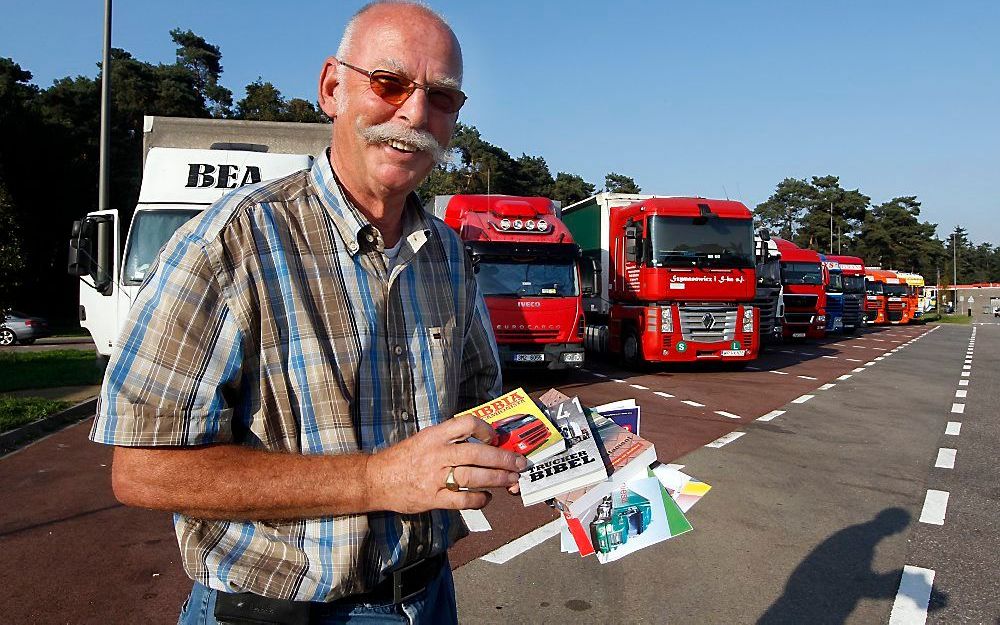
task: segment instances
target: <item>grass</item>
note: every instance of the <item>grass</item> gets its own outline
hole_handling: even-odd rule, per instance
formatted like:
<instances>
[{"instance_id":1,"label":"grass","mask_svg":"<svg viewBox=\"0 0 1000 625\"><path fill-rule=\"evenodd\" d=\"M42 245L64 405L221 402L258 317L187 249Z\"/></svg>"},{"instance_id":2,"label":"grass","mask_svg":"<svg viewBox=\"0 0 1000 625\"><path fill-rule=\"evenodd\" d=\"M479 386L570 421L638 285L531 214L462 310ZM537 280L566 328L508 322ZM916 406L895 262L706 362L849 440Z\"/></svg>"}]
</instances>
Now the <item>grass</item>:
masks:
<instances>
[{"instance_id":1,"label":"grass","mask_svg":"<svg viewBox=\"0 0 1000 625\"><path fill-rule=\"evenodd\" d=\"M55 350L49 351L0 352L0 392L8 392L17 390L100 384L102 376L96 365L93 352L76 350Z\"/></svg>"},{"instance_id":2,"label":"grass","mask_svg":"<svg viewBox=\"0 0 1000 625\"><path fill-rule=\"evenodd\" d=\"M0 432L11 430L41 418L68 408L72 402L62 401L56 401L34 397L23 398L7 396L0 396Z\"/></svg>"},{"instance_id":3,"label":"grass","mask_svg":"<svg viewBox=\"0 0 1000 625\"><path fill-rule=\"evenodd\" d=\"M926 319L929 321L936 323L960 324L969 325L972 321L972 317L967 315L955 314L950 315L946 314L945 315L941 315L936 319Z\"/></svg>"}]
</instances>

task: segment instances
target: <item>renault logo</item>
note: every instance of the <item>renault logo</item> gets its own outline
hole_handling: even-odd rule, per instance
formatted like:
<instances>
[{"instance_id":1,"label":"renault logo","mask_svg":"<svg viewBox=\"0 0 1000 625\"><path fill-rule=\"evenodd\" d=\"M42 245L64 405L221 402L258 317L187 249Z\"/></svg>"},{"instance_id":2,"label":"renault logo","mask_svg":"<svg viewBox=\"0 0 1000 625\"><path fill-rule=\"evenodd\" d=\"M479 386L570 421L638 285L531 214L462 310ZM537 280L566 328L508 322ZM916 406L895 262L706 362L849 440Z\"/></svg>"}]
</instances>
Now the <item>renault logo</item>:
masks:
<instances>
[{"instance_id":1,"label":"renault logo","mask_svg":"<svg viewBox=\"0 0 1000 625\"><path fill-rule=\"evenodd\" d=\"M711 330L714 326L716 322L714 316L710 313L706 313L702 318L703 327L707 330Z\"/></svg>"}]
</instances>

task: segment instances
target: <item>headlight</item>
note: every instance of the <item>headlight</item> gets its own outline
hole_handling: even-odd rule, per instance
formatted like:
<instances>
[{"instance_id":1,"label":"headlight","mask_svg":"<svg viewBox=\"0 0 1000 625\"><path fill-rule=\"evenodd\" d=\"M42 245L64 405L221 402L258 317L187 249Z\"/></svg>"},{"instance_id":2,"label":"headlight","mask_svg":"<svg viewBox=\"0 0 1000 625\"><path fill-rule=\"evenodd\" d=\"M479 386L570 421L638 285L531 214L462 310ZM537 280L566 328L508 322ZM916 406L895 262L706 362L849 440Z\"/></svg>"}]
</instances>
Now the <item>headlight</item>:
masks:
<instances>
[{"instance_id":1,"label":"headlight","mask_svg":"<svg viewBox=\"0 0 1000 625\"><path fill-rule=\"evenodd\" d=\"M743 313L743 317L744 321L750 320L751 321L753 320L754 312L754 307L745 307Z\"/></svg>"},{"instance_id":2,"label":"headlight","mask_svg":"<svg viewBox=\"0 0 1000 625\"><path fill-rule=\"evenodd\" d=\"M670 333L674 332L673 323L672 306L665 306L661 308L661 333Z\"/></svg>"},{"instance_id":3,"label":"headlight","mask_svg":"<svg viewBox=\"0 0 1000 625\"><path fill-rule=\"evenodd\" d=\"M548 225L547 221L543 219L539 219L536 225L537 229L540 231L544 231L548 229Z\"/></svg>"},{"instance_id":4,"label":"headlight","mask_svg":"<svg viewBox=\"0 0 1000 625\"><path fill-rule=\"evenodd\" d=\"M522 229L524 224L522 220L518 219L513 222L514 229Z\"/></svg>"},{"instance_id":5,"label":"headlight","mask_svg":"<svg viewBox=\"0 0 1000 625\"><path fill-rule=\"evenodd\" d=\"M816 321L819 322L825 322L826 320L826 316L824 315L819 315L816 317Z\"/></svg>"},{"instance_id":6,"label":"headlight","mask_svg":"<svg viewBox=\"0 0 1000 625\"><path fill-rule=\"evenodd\" d=\"M503 218L500 222L500 228L504 230L508 230L511 226L511 221L507 218Z\"/></svg>"}]
</instances>

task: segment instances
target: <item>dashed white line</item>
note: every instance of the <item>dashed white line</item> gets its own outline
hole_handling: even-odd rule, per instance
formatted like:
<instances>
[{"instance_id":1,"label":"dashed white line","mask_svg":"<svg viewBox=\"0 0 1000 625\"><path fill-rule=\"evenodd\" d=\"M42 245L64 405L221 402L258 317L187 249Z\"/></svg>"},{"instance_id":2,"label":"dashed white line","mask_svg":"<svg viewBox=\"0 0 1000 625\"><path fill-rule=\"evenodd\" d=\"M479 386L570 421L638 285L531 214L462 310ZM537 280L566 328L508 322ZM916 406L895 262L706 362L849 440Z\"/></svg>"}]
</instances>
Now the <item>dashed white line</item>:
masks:
<instances>
[{"instance_id":1,"label":"dashed white line","mask_svg":"<svg viewBox=\"0 0 1000 625\"><path fill-rule=\"evenodd\" d=\"M885 356L880 356L874 359L876 362L881 361L885 359Z\"/></svg>"},{"instance_id":2,"label":"dashed white line","mask_svg":"<svg viewBox=\"0 0 1000 625\"><path fill-rule=\"evenodd\" d=\"M971 376L971 372L969 371L965 371L961 372L961 374L962 377L969 377Z\"/></svg>"},{"instance_id":3,"label":"dashed white line","mask_svg":"<svg viewBox=\"0 0 1000 625\"><path fill-rule=\"evenodd\" d=\"M817 378L809 376L803 375L799 375L796 377L803 379L814 381L818 380L817 379Z\"/></svg>"},{"instance_id":4,"label":"dashed white line","mask_svg":"<svg viewBox=\"0 0 1000 625\"><path fill-rule=\"evenodd\" d=\"M492 527L481 510L471 509L459 511L466 525L471 532L480 532L491 531Z\"/></svg>"},{"instance_id":5,"label":"dashed white line","mask_svg":"<svg viewBox=\"0 0 1000 625\"><path fill-rule=\"evenodd\" d=\"M595 376L602 378L608 378L608 376L602 373L591 371L590 373Z\"/></svg>"},{"instance_id":6,"label":"dashed white line","mask_svg":"<svg viewBox=\"0 0 1000 625\"><path fill-rule=\"evenodd\" d=\"M836 379L839 381L844 381L853 377L851 374L843 374Z\"/></svg>"},{"instance_id":7,"label":"dashed white line","mask_svg":"<svg viewBox=\"0 0 1000 625\"><path fill-rule=\"evenodd\" d=\"M680 402L693 407L703 408L706 405L690 400L683 400Z\"/></svg>"},{"instance_id":8,"label":"dashed white line","mask_svg":"<svg viewBox=\"0 0 1000 625\"><path fill-rule=\"evenodd\" d=\"M738 415L724 411L715 411L715 415L716 414L732 419L740 419L742 418Z\"/></svg>"},{"instance_id":9,"label":"dashed white line","mask_svg":"<svg viewBox=\"0 0 1000 625\"><path fill-rule=\"evenodd\" d=\"M865 371L864 367L859 367L852 370L853 373L859 373Z\"/></svg>"},{"instance_id":10,"label":"dashed white line","mask_svg":"<svg viewBox=\"0 0 1000 625\"><path fill-rule=\"evenodd\" d=\"M797 352L789 350L779 350L778 349L779 353L790 354L795 355Z\"/></svg>"},{"instance_id":11,"label":"dashed white line","mask_svg":"<svg viewBox=\"0 0 1000 625\"><path fill-rule=\"evenodd\" d=\"M930 489L927 492L919 521L925 523L937 525L944 525L949 497L949 492Z\"/></svg>"},{"instance_id":12,"label":"dashed white line","mask_svg":"<svg viewBox=\"0 0 1000 625\"><path fill-rule=\"evenodd\" d=\"M953 403L951 408L951 412L958 414L963 414L965 410L965 404L961 403Z\"/></svg>"},{"instance_id":13,"label":"dashed white line","mask_svg":"<svg viewBox=\"0 0 1000 625\"><path fill-rule=\"evenodd\" d=\"M862 366L867 367L872 366L877 363L874 361L868 361L870 362L867 362Z\"/></svg>"},{"instance_id":14,"label":"dashed white line","mask_svg":"<svg viewBox=\"0 0 1000 625\"><path fill-rule=\"evenodd\" d=\"M625 380L621 379L613 379L614 382L619 383L625 383Z\"/></svg>"},{"instance_id":15,"label":"dashed white line","mask_svg":"<svg viewBox=\"0 0 1000 625\"><path fill-rule=\"evenodd\" d=\"M838 359L838 357L837 356L823 355L822 358L831 359Z\"/></svg>"},{"instance_id":16,"label":"dashed white line","mask_svg":"<svg viewBox=\"0 0 1000 625\"><path fill-rule=\"evenodd\" d=\"M525 552L559 533L561 528L562 519L556 519L507 544L481 557L485 561L496 564L502 564Z\"/></svg>"},{"instance_id":17,"label":"dashed white line","mask_svg":"<svg viewBox=\"0 0 1000 625\"><path fill-rule=\"evenodd\" d=\"M961 431L962 423L960 422L948 421L945 432L946 435L959 436Z\"/></svg>"},{"instance_id":18,"label":"dashed white line","mask_svg":"<svg viewBox=\"0 0 1000 625\"><path fill-rule=\"evenodd\" d=\"M964 389L957 389L955 393L955 397L958 398L966 398L967 396L968 391Z\"/></svg>"},{"instance_id":19,"label":"dashed white line","mask_svg":"<svg viewBox=\"0 0 1000 625\"><path fill-rule=\"evenodd\" d=\"M957 450L948 448L940 448L938 454L935 465L936 468L940 468L953 469L955 465Z\"/></svg>"},{"instance_id":20,"label":"dashed white line","mask_svg":"<svg viewBox=\"0 0 1000 625\"><path fill-rule=\"evenodd\" d=\"M831 383L827 383L822 385L816 390L821 390L823 391L831 389L836 386L835 384Z\"/></svg>"},{"instance_id":21,"label":"dashed white line","mask_svg":"<svg viewBox=\"0 0 1000 625\"><path fill-rule=\"evenodd\" d=\"M641 385L635 384L631 384L630 386L639 390L649 390L649 388Z\"/></svg>"},{"instance_id":22,"label":"dashed white line","mask_svg":"<svg viewBox=\"0 0 1000 625\"><path fill-rule=\"evenodd\" d=\"M747 370L756 371L760 371L761 369L761 368L753 366L747 366L746 368Z\"/></svg>"},{"instance_id":23,"label":"dashed white line","mask_svg":"<svg viewBox=\"0 0 1000 625\"><path fill-rule=\"evenodd\" d=\"M774 370L770 370L769 372L774 374L783 375L790 375L786 372Z\"/></svg>"},{"instance_id":24,"label":"dashed white line","mask_svg":"<svg viewBox=\"0 0 1000 625\"><path fill-rule=\"evenodd\" d=\"M805 394L791 401L791 403L802 404L810 400L816 396L809 394Z\"/></svg>"},{"instance_id":25,"label":"dashed white line","mask_svg":"<svg viewBox=\"0 0 1000 625\"><path fill-rule=\"evenodd\" d=\"M743 436L745 432L734 431L719 438L704 446L708 448L720 448L734 441Z\"/></svg>"},{"instance_id":26,"label":"dashed white line","mask_svg":"<svg viewBox=\"0 0 1000 625\"><path fill-rule=\"evenodd\" d=\"M962 368L967 371L971 370L971 365L965 364Z\"/></svg>"},{"instance_id":27,"label":"dashed white line","mask_svg":"<svg viewBox=\"0 0 1000 625\"><path fill-rule=\"evenodd\" d=\"M772 410L772 411L762 416L757 419L759 421L763 421L765 422L770 421L779 416L783 415L787 411L779 410Z\"/></svg>"},{"instance_id":28,"label":"dashed white line","mask_svg":"<svg viewBox=\"0 0 1000 625\"><path fill-rule=\"evenodd\" d=\"M969 380L959 380L958 384L961 386L968 386L969 384Z\"/></svg>"},{"instance_id":29,"label":"dashed white line","mask_svg":"<svg viewBox=\"0 0 1000 625\"><path fill-rule=\"evenodd\" d=\"M894 601L890 616L889 625L916 625L926 623L930 598L935 572L929 569L909 565L905 565L903 571L898 591Z\"/></svg>"},{"instance_id":30,"label":"dashed white line","mask_svg":"<svg viewBox=\"0 0 1000 625\"><path fill-rule=\"evenodd\" d=\"M671 398L675 397L674 395L664 392L655 392L653 393L657 395L664 398Z\"/></svg>"},{"instance_id":31,"label":"dashed white line","mask_svg":"<svg viewBox=\"0 0 1000 625\"><path fill-rule=\"evenodd\" d=\"M859 359L847 358L846 359L846 360L857 363L859 362L863 362L863 361Z\"/></svg>"}]
</instances>

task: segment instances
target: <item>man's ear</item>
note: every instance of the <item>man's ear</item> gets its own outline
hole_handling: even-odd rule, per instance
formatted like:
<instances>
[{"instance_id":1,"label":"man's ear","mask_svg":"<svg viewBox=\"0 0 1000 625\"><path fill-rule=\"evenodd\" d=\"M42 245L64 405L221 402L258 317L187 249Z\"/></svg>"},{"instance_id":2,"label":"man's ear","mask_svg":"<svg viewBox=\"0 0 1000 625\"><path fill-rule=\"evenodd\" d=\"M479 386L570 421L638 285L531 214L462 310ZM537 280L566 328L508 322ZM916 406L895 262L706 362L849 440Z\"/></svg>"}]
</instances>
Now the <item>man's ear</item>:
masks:
<instances>
[{"instance_id":1,"label":"man's ear","mask_svg":"<svg viewBox=\"0 0 1000 625\"><path fill-rule=\"evenodd\" d=\"M339 62L335 57L331 56L326 59L320 76L319 83L318 104L323 111L330 119L334 119L337 114L337 105L335 93L335 89L339 83L338 78Z\"/></svg>"}]
</instances>

